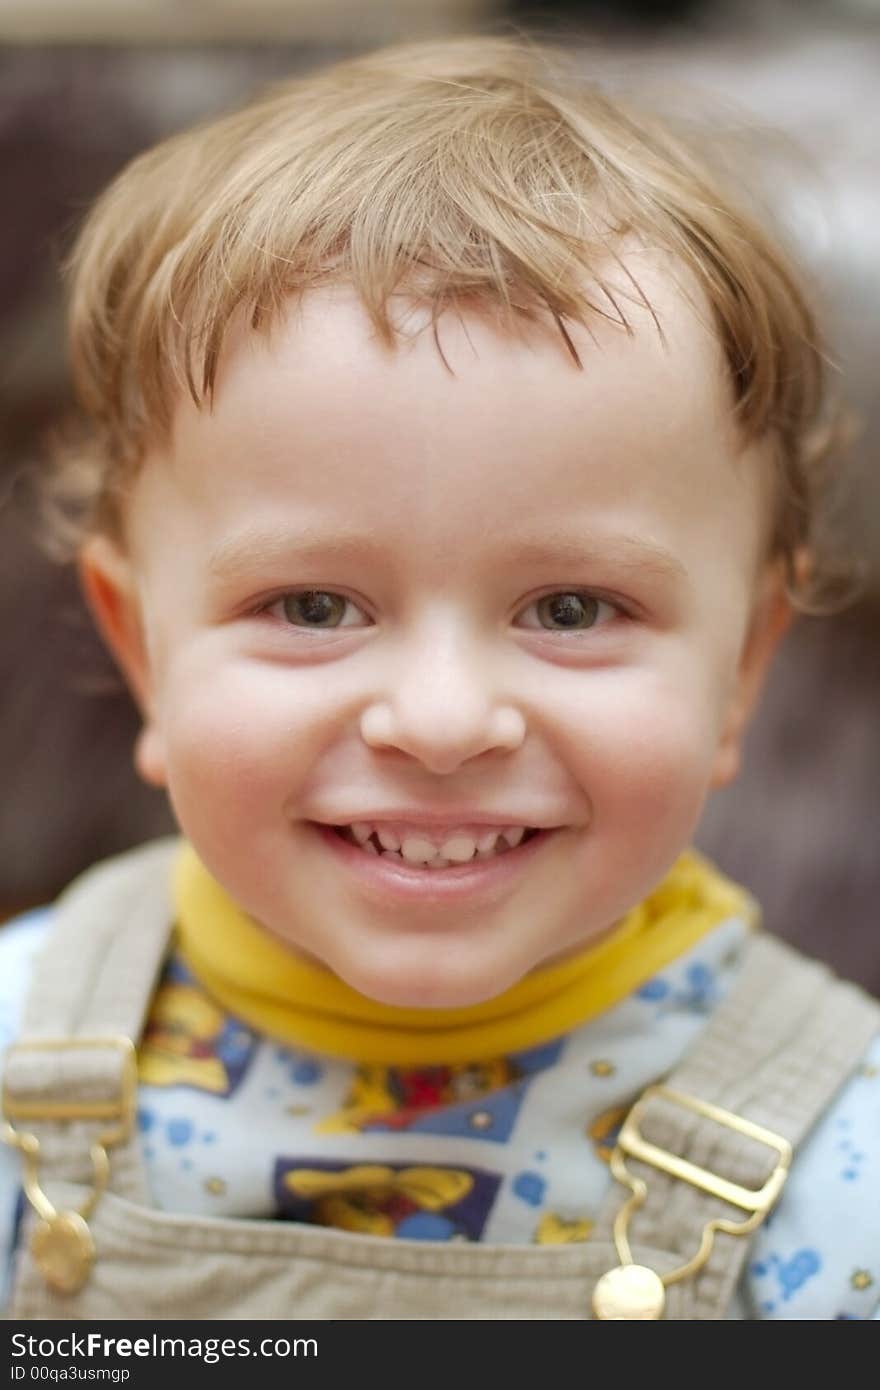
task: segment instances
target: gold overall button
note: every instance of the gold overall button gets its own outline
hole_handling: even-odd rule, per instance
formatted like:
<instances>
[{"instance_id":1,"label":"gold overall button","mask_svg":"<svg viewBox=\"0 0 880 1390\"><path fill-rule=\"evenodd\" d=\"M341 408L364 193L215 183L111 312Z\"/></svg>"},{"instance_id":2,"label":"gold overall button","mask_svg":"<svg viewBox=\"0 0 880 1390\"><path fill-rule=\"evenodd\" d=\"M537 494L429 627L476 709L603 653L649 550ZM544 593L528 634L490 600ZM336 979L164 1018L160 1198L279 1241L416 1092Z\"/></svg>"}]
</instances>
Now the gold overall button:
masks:
<instances>
[{"instance_id":1,"label":"gold overall button","mask_svg":"<svg viewBox=\"0 0 880 1390\"><path fill-rule=\"evenodd\" d=\"M71 1294L80 1290L87 1281L95 1256L94 1240L85 1221L77 1212L60 1212L38 1224L31 1239L31 1252L37 1266L47 1285L58 1293Z\"/></svg>"},{"instance_id":2,"label":"gold overall button","mask_svg":"<svg viewBox=\"0 0 880 1390\"><path fill-rule=\"evenodd\" d=\"M662 1318L665 1304L665 1290L661 1279L654 1271L641 1265L631 1264L613 1269L601 1277L595 1288L593 1296L593 1307L596 1317L601 1320L656 1320Z\"/></svg>"}]
</instances>

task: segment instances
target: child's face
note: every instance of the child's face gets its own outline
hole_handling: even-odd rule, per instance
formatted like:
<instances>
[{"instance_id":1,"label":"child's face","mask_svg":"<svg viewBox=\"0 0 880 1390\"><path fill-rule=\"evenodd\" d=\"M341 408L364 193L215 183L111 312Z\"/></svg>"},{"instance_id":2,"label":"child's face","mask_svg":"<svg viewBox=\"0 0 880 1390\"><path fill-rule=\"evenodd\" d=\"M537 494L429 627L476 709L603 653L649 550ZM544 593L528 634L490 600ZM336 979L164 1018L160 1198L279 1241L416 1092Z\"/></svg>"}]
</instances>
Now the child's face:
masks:
<instances>
[{"instance_id":1,"label":"child's face","mask_svg":"<svg viewBox=\"0 0 880 1390\"><path fill-rule=\"evenodd\" d=\"M646 313L633 311L634 337L606 324L572 332L585 367L578 372L553 326L512 337L475 316L441 318L439 342L455 375L445 370L427 326L394 353L379 346L355 297L340 288L311 293L268 340L238 332L222 364L213 413L181 402L171 449L149 455L130 498L128 558L100 540L86 550L82 570L93 605L139 696L147 720L138 760L145 777L167 785L180 825L216 879L267 929L374 998L403 1006L460 1006L495 995L535 968L600 936L657 883L690 838L709 787L734 775L738 735L785 614L776 587L761 581L760 547L767 521L766 459L737 452L719 347L666 280L642 266L637 275L663 321L665 347ZM421 812L446 823L554 827L542 840L468 869L401 868L321 833L315 824L413 820Z\"/></svg>"}]
</instances>

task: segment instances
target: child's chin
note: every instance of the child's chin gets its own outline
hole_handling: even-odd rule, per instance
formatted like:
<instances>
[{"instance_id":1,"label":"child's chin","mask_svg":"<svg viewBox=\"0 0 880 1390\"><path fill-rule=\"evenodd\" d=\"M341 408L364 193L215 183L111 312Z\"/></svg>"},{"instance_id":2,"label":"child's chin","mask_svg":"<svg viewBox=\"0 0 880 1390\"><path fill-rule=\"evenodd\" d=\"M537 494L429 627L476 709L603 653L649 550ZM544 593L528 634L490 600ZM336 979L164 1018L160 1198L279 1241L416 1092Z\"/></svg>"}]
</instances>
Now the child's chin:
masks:
<instances>
[{"instance_id":1,"label":"child's chin","mask_svg":"<svg viewBox=\"0 0 880 1390\"><path fill-rule=\"evenodd\" d=\"M497 995L498 991L480 992L456 990L448 990L432 985L425 987L383 989L379 992L375 991L368 996L378 1003L402 1009L447 1010L463 1009L483 1003Z\"/></svg>"},{"instance_id":2,"label":"child's chin","mask_svg":"<svg viewBox=\"0 0 880 1390\"><path fill-rule=\"evenodd\" d=\"M362 995L380 1004L403 1009L445 1010L462 1009L483 1003L502 993L516 981L506 981L499 986L497 971L489 978L483 979L472 976L463 979L452 973L451 978L443 972L435 970L426 973L394 971L387 974L380 974L374 970L362 975L358 972L348 973L342 978Z\"/></svg>"}]
</instances>

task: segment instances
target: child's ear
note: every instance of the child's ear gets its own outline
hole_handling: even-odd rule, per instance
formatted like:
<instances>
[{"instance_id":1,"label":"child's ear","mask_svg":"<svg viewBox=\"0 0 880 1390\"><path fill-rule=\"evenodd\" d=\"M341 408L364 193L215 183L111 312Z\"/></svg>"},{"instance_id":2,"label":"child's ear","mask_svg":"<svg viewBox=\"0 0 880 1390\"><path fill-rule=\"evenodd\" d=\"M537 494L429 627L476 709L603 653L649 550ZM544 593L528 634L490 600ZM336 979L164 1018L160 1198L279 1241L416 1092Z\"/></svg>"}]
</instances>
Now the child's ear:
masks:
<instances>
[{"instance_id":1,"label":"child's ear","mask_svg":"<svg viewBox=\"0 0 880 1390\"><path fill-rule=\"evenodd\" d=\"M100 633L123 673L141 712L144 723L135 747L135 764L141 777L152 785L165 786L165 770L160 735L153 721L152 680L138 594L131 562L122 549L107 537L97 536L89 539L81 548L78 558L78 572L83 593Z\"/></svg>"},{"instance_id":2,"label":"child's ear","mask_svg":"<svg viewBox=\"0 0 880 1390\"><path fill-rule=\"evenodd\" d=\"M716 788L726 786L736 778L740 769L742 740L755 708L773 656L795 613L788 597L784 568L777 564L767 568L760 582L750 624L743 645L733 693L729 703L717 750L710 786Z\"/></svg>"}]
</instances>

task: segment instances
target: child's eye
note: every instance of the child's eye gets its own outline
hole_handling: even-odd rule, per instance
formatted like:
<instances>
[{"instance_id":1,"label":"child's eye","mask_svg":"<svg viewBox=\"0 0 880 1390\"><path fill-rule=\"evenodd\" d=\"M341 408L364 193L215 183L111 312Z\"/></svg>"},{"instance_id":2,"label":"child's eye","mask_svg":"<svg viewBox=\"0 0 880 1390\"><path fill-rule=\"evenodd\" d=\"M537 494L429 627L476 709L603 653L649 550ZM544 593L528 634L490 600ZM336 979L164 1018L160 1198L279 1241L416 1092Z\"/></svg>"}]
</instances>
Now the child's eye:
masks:
<instances>
[{"instance_id":1,"label":"child's eye","mask_svg":"<svg viewBox=\"0 0 880 1390\"><path fill-rule=\"evenodd\" d=\"M347 607L356 612L360 611L354 603L344 596L330 591L314 590L287 593L266 608L266 612L273 613L292 625L315 629L334 629L339 627L356 625L356 623L343 621Z\"/></svg>"},{"instance_id":2,"label":"child's eye","mask_svg":"<svg viewBox=\"0 0 880 1390\"><path fill-rule=\"evenodd\" d=\"M528 606L523 612L528 613L533 609L537 611L540 622L547 621L560 626L550 628L551 631L585 631L600 625L619 614L621 610L615 605L586 590L561 591L544 596Z\"/></svg>"}]
</instances>

